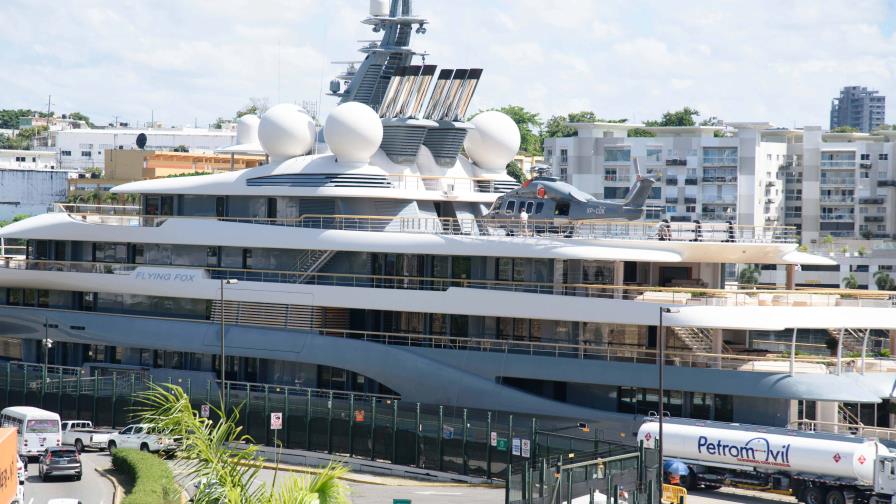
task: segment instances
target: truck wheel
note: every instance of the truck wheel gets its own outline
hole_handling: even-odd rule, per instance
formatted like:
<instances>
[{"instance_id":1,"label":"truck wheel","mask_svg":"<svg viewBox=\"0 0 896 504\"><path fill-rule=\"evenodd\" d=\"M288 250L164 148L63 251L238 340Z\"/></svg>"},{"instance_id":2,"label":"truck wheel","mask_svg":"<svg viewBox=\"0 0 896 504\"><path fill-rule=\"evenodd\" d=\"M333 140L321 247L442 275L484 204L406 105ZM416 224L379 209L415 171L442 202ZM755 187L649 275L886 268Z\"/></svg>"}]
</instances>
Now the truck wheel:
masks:
<instances>
[{"instance_id":1,"label":"truck wheel","mask_svg":"<svg viewBox=\"0 0 896 504\"><path fill-rule=\"evenodd\" d=\"M146 443L142 443L140 446L140 451L145 452L149 452L150 450L149 445Z\"/></svg>"},{"instance_id":2,"label":"truck wheel","mask_svg":"<svg viewBox=\"0 0 896 504\"><path fill-rule=\"evenodd\" d=\"M79 453L84 451L84 445L82 440L80 439L76 439L74 445L76 449Z\"/></svg>"},{"instance_id":3,"label":"truck wheel","mask_svg":"<svg viewBox=\"0 0 896 504\"><path fill-rule=\"evenodd\" d=\"M108 450L110 453L117 448L117 445L115 441L109 441L108 444Z\"/></svg>"},{"instance_id":4,"label":"truck wheel","mask_svg":"<svg viewBox=\"0 0 896 504\"><path fill-rule=\"evenodd\" d=\"M825 501L825 504L853 504L854 500L853 495L849 492L839 489L830 489L827 493Z\"/></svg>"},{"instance_id":5,"label":"truck wheel","mask_svg":"<svg viewBox=\"0 0 896 504\"><path fill-rule=\"evenodd\" d=\"M807 504L825 504L825 493L823 487L806 487L804 495L804 502Z\"/></svg>"}]
</instances>

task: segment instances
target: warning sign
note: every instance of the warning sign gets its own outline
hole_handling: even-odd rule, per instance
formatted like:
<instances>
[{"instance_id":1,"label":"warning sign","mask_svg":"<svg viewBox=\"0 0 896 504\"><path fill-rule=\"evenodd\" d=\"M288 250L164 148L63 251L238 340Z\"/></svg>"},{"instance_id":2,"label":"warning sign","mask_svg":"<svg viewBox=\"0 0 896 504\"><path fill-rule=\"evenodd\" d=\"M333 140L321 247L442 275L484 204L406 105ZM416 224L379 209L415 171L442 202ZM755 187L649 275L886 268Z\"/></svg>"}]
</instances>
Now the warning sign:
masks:
<instances>
[{"instance_id":1,"label":"warning sign","mask_svg":"<svg viewBox=\"0 0 896 504\"><path fill-rule=\"evenodd\" d=\"M200 408L200 414L201 418L209 418L210 414L210 409L209 405L205 404L202 404Z\"/></svg>"},{"instance_id":2,"label":"warning sign","mask_svg":"<svg viewBox=\"0 0 896 504\"><path fill-rule=\"evenodd\" d=\"M530 456L530 440L528 439L522 439L521 444L521 453L522 457L529 458Z\"/></svg>"},{"instance_id":3,"label":"warning sign","mask_svg":"<svg viewBox=\"0 0 896 504\"><path fill-rule=\"evenodd\" d=\"M278 430L282 429L282 412L271 412L271 427L269 427L273 430Z\"/></svg>"},{"instance_id":4,"label":"warning sign","mask_svg":"<svg viewBox=\"0 0 896 504\"><path fill-rule=\"evenodd\" d=\"M354 411L354 419L356 423L363 423L365 420L365 410L361 409Z\"/></svg>"}]
</instances>

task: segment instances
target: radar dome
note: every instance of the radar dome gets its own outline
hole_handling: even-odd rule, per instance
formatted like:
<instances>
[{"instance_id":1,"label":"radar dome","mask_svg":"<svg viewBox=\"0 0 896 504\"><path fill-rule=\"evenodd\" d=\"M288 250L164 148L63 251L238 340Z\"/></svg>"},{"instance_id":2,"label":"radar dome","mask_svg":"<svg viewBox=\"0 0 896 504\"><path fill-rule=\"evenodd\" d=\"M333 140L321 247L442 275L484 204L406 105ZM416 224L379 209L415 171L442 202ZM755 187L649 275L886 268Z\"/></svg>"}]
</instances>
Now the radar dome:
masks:
<instances>
[{"instance_id":1,"label":"radar dome","mask_svg":"<svg viewBox=\"0 0 896 504\"><path fill-rule=\"evenodd\" d=\"M468 155L480 168L490 171L504 171L506 166L518 152L521 140L519 129L515 122L507 115L498 111L487 111L477 115L469 122L476 127L468 132L464 143L464 147Z\"/></svg>"},{"instance_id":2,"label":"radar dome","mask_svg":"<svg viewBox=\"0 0 896 504\"><path fill-rule=\"evenodd\" d=\"M346 102L336 107L327 118L324 131L326 140L331 150L340 163L350 163L367 164L370 158L377 150L381 143L383 135L383 128L380 118L374 110L368 106L357 102Z\"/></svg>"},{"instance_id":3,"label":"radar dome","mask_svg":"<svg viewBox=\"0 0 896 504\"><path fill-rule=\"evenodd\" d=\"M254 114L247 114L239 117L237 124L237 131L236 144L240 145L249 144L255 144L259 143L258 132L260 120L258 116Z\"/></svg>"},{"instance_id":4,"label":"radar dome","mask_svg":"<svg viewBox=\"0 0 896 504\"><path fill-rule=\"evenodd\" d=\"M316 130L314 122L301 107L293 104L279 104L271 108L261 116L258 126L258 135L260 144L266 153L273 159L281 160L304 155L310 151L316 135Z\"/></svg>"}]
</instances>

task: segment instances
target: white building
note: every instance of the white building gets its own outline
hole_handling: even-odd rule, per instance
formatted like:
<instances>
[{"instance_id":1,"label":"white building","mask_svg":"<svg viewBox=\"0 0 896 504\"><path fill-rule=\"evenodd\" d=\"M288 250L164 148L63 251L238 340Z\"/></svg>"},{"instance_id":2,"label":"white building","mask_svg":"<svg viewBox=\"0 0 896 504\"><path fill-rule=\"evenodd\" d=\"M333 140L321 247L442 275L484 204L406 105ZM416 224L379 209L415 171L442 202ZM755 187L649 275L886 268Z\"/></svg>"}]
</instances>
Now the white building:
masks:
<instances>
[{"instance_id":1,"label":"white building","mask_svg":"<svg viewBox=\"0 0 896 504\"><path fill-rule=\"evenodd\" d=\"M57 154L53 151L22 150L0 149L0 170L13 169L30 169L51 170L58 169Z\"/></svg>"},{"instance_id":2,"label":"white building","mask_svg":"<svg viewBox=\"0 0 896 504\"><path fill-rule=\"evenodd\" d=\"M631 156L637 156L646 172L659 178L648 204L655 207L646 213L649 219L667 218L672 221L731 221L746 225L775 224L800 228L803 244L818 244L828 235L837 238L892 238L896 232L896 173L890 159L896 159L896 131L881 131L872 135L857 133L826 133L816 126L794 129L775 128L768 123L729 123L730 136L715 137L718 127L673 127L649 128L657 137L628 137L627 132L639 124L569 124L579 132L577 137L545 139L545 162L552 167L553 173L599 198L622 199L632 183Z\"/></svg>"},{"instance_id":3,"label":"white building","mask_svg":"<svg viewBox=\"0 0 896 504\"><path fill-rule=\"evenodd\" d=\"M637 156L643 171L659 179L649 200L648 219L667 218L671 221L731 221L746 225L778 224L782 218L783 184L778 172L785 159L788 147L781 140L765 141L761 132L771 126L765 123L743 123L737 125L733 136L715 137L718 127L659 127L646 129L655 133L657 137L627 137L628 130L643 125L610 123L571 123L579 136L545 139L545 161L557 176L602 199L621 200L627 193L634 177L631 159Z\"/></svg>"},{"instance_id":4,"label":"white building","mask_svg":"<svg viewBox=\"0 0 896 504\"><path fill-rule=\"evenodd\" d=\"M185 146L191 151L213 151L233 144L236 137L236 131L232 129L208 129L200 128L142 129L111 128L107 129L68 129L50 132L50 148L58 153L60 168L81 171L91 168L102 168L104 161L104 150L109 149L138 149L136 142L138 135L145 134L147 138L145 148L155 150L170 150L180 146Z\"/></svg>"}]
</instances>

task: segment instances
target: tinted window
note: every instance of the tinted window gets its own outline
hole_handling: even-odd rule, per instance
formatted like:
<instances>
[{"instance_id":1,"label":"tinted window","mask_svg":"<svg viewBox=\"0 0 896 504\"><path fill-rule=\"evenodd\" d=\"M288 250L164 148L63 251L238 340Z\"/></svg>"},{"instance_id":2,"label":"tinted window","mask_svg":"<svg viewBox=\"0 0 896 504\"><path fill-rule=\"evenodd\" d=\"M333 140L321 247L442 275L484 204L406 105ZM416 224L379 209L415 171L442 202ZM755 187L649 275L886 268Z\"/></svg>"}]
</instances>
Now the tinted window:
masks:
<instances>
[{"instance_id":1,"label":"tinted window","mask_svg":"<svg viewBox=\"0 0 896 504\"><path fill-rule=\"evenodd\" d=\"M508 200L505 209L506 214L507 213L513 213L515 208L515 201L513 200Z\"/></svg>"},{"instance_id":2,"label":"tinted window","mask_svg":"<svg viewBox=\"0 0 896 504\"><path fill-rule=\"evenodd\" d=\"M542 212L544 207L544 202L538 202L535 206L535 213L537 214Z\"/></svg>"},{"instance_id":3,"label":"tinted window","mask_svg":"<svg viewBox=\"0 0 896 504\"><path fill-rule=\"evenodd\" d=\"M29 433L50 433L59 432L60 429L58 420L28 420L25 431Z\"/></svg>"},{"instance_id":4,"label":"tinted window","mask_svg":"<svg viewBox=\"0 0 896 504\"><path fill-rule=\"evenodd\" d=\"M63 449L59 450L52 450L52 453L54 457L75 457L76 455L76 451L71 449Z\"/></svg>"},{"instance_id":5,"label":"tinted window","mask_svg":"<svg viewBox=\"0 0 896 504\"><path fill-rule=\"evenodd\" d=\"M533 212L534 204L533 202L527 202L526 207L526 212L531 214Z\"/></svg>"}]
</instances>

